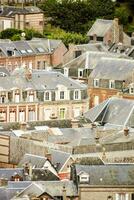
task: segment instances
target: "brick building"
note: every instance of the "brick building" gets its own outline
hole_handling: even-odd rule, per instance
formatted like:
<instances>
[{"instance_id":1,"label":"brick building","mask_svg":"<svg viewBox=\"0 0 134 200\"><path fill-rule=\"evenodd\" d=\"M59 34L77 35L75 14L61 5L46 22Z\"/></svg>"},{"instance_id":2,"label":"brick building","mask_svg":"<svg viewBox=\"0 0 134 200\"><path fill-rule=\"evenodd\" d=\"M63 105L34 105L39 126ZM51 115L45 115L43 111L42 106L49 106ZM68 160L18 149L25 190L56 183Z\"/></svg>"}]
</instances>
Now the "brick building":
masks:
<instances>
[{"instance_id":1,"label":"brick building","mask_svg":"<svg viewBox=\"0 0 134 200\"><path fill-rule=\"evenodd\" d=\"M92 72L89 77L88 87L89 86L88 92L90 99L90 107L96 106L97 105L106 99L111 97L111 96L115 95L120 92L122 92L122 96L125 98L133 99L134 97L133 86L134 78L133 74L134 66L134 62L133 60L118 58L101 58L99 63L97 64L95 69Z\"/></svg>"},{"instance_id":2,"label":"brick building","mask_svg":"<svg viewBox=\"0 0 134 200\"><path fill-rule=\"evenodd\" d=\"M61 40L57 40L41 39L36 38L28 41L19 41L1 40L0 43L0 67L4 67L8 69L9 71L13 71L14 69L23 65L23 66L27 66L32 69L44 69L48 67L49 66L55 67L60 64L63 63L63 58L66 51L67 53L67 49L64 44Z\"/></svg>"},{"instance_id":3,"label":"brick building","mask_svg":"<svg viewBox=\"0 0 134 200\"><path fill-rule=\"evenodd\" d=\"M17 70L15 75L3 77L0 78L0 115L3 119L4 122L35 121L39 121L50 120L51 117L54 116L58 119L70 119L79 115L83 112L87 111L88 109L87 86L83 85L72 80L57 72L40 71L36 71L32 73L28 70L24 69L20 69L22 70L21 75Z\"/></svg>"},{"instance_id":4,"label":"brick building","mask_svg":"<svg viewBox=\"0 0 134 200\"><path fill-rule=\"evenodd\" d=\"M0 31L4 30L8 28L14 28L24 30L25 28L30 29L28 28L36 30L42 33L43 33L44 25L44 15L42 10L37 7L31 6L33 7L27 7L23 8L15 7L1 6L0 15Z\"/></svg>"}]
</instances>

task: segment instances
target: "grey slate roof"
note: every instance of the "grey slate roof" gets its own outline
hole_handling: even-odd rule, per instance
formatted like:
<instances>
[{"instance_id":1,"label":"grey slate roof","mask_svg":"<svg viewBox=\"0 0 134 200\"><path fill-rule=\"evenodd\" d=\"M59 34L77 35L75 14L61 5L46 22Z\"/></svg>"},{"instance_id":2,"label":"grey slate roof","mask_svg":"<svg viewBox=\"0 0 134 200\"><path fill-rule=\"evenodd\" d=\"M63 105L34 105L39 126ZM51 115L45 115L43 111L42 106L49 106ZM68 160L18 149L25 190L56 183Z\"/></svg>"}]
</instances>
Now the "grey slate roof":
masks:
<instances>
[{"instance_id":1,"label":"grey slate roof","mask_svg":"<svg viewBox=\"0 0 134 200\"><path fill-rule=\"evenodd\" d=\"M87 51L78 57L74 59L67 63L68 64L63 65L63 67L70 68L74 67L77 68L93 69L95 68L98 63L100 63L100 60L104 57L109 58L118 57L116 58L123 56L120 54L116 54L107 52L91 51Z\"/></svg>"},{"instance_id":2,"label":"grey slate roof","mask_svg":"<svg viewBox=\"0 0 134 200\"><path fill-rule=\"evenodd\" d=\"M134 166L133 164L127 165L119 164L121 165L102 165L98 166L88 165L90 166L84 165L75 165L76 167L76 173L79 174L82 170L90 175L90 181L89 185L103 185L108 186L117 185L117 186L121 185L125 185L125 187L132 185L134 185L134 177L133 179L134 173Z\"/></svg>"},{"instance_id":3,"label":"grey slate roof","mask_svg":"<svg viewBox=\"0 0 134 200\"><path fill-rule=\"evenodd\" d=\"M17 75L13 75L9 77L0 77L0 89L2 90L6 90L8 91L14 88L19 88L24 90L28 88L32 88L31 89L43 91L48 90L56 90L58 85L63 85L69 89L79 89L84 90L88 87L87 86L79 83L70 78L69 78L58 72L48 71L33 71L32 75L32 79L29 81L28 82L24 75L25 74L18 74L17 69L16 71ZM25 70L23 70L23 73L24 73Z\"/></svg>"},{"instance_id":4,"label":"grey slate roof","mask_svg":"<svg viewBox=\"0 0 134 200\"><path fill-rule=\"evenodd\" d=\"M105 45L101 42L95 42L97 43L93 43L81 44L75 45L75 49L78 50L80 50L84 52L89 51L94 51L103 52L107 52L108 50L107 46Z\"/></svg>"},{"instance_id":5,"label":"grey slate roof","mask_svg":"<svg viewBox=\"0 0 134 200\"><path fill-rule=\"evenodd\" d=\"M75 147L73 146L78 146L80 145L82 140L89 139L87 140L88 144L91 144L95 142L94 139L94 133L91 128L86 128L82 127L80 128L64 128L59 130L63 133L60 135L48 135L48 142L57 143L62 144L60 143L65 143L64 145L70 146Z\"/></svg>"},{"instance_id":6,"label":"grey slate roof","mask_svg":"<svg viewBox=\"0 0 134 200\"><path fill-rule=\"evenodd\" d=\"M20 41L0 40L0 49L3 56L4 57L8 57L7 49L8 50L10 50L14 51L16 57L19 56L27 56L34 55L47 54L51 54L61 45L62 41L60 40L51 39L39 38L34 38L31 40L25 41L27 40Z\"/></svg>"},{"instance_id":7,"label":"grey slate roof","mask_svg":"<svg viewBox=\"0 0 134 200\"><path fill-rule=\"evenodd\" d=\"M3 17L14 17L15 14L27 14L40 13L42 12L41 9L40 9L37 7L32 6L30 7L24 7L26 8L17 7L5 6L2 8L0 8L1 9L0 16Z\"/></svg>"},{"instance_id":8,"label":"grey slate roof","mask_svg":"<svg viewBox=\"0 0 134 200\"><path fill-rule=\"evenodd\" d=\"M133 121L134 104L134 100L123 99L121 98L114 97L107 100L100 104L95 107L91 108L89 111L84 114L84 117L91 121L91 122L95 122L97 121L108 124L120 126L126 126L126 125L130 126L134 126Z\"/></svg>"},{"instance_id":9,"label":"grey slate roof","mask_svg":"<svg viewBox=\"0 0 134 200\"><path fill-rule=\"evenodd\" d=\"M89 31L88 30L87 36L93 36L95 34L100 37L103 37L107 31L111 28L113 24L113 20L107 20L101 19L97 19Z\"/></svg>"},{"instance_id":10,"label":"grey slate roof","mask_svg":"<svg viewBox=\"0 0 134 200\"><path fill-rule=\"evenodd\" d=\"M6 168L0 168L0 178L4 178L5 179L10 180L12 176L14 176L16 174L21 175L19 176L23 177L23 169L21 168L8 168L10 169Z\"/></svg>"},{"instance_id":11,"label":"grey slate roof","mask_svg":"<svg viewBox=\"0 0 134 200\"><path fill-rule=\"evenodd\" d=\"M33 166L31 167L38 168L43 168L44 165L47 160L47 158L45 157L40 156L31 154L25 154L21 160L20 161L18 165L19 167L23 167L24 165L24 164L28 163L29 164Z\"/></svg>"},{"instance_id":12,"label":"grey slate roof","mask_svg":"<svg viewBox=\"0 0 134 200\"><path fill-rule=\"evenodd\" d=\"M51 155L51 161L54 166L58 166L56 168L57 171L61 171L60 170L63 166L67 160L71 155L70 153L65 152L58 150L50 149L49 151Z\"/></svg>"},{"instance_id":13,"label":"grey slate roof","mask_svg":"<svg viewBox=\"0 0 134 200\"><path fill-rule=\"evenodd\" d=\"M0 67L0 76L3 76L1 75L5 76L4 75L9 76L10 76L10 74L8 70L4 67Z\"/></svg>"},{"instance_id":14,"label":"grey slate roof","mask_svg":"<svg viewBox=\"0 0 134 200\"><path fill-rule=\"evenodd\" d=\"M22 189L16 188L0 188L0 200L10 200L12 198L17 194L22 191Z\"/></svg>"},{"instance_id":15,"label":"grey slate roof","mask_svg":"<svg viewBox=\"0 0 134 200\"><path fill-rule=\"evenodd\" d=\"M118 58L102 58L98 64L97 63L96 67L91 73L89 77L97 79L101 79L118 80L125 80L129 78L133 79L132 78L132 73L134 69L134 62L133 60Z\"/></svg>"},{"instance_id":16,"label":"grey slate roof","mask_svg":"<svg viewBox=\"0 0 134 200\"><path fill-rule=\"evenodd\" d=\"M76 187L73 182L73 181L45 181L41 182L34 182L18 195L20 197L24 197L22 196L26 195L37 194L35 195L39 196L45 192L49 194L53 197L58 197L63 196L63 186L65 186L66 190L66 192L67 196L74 197L72 196L77 196L77 194L78 196Z\"/></svg>"}]
</instances>

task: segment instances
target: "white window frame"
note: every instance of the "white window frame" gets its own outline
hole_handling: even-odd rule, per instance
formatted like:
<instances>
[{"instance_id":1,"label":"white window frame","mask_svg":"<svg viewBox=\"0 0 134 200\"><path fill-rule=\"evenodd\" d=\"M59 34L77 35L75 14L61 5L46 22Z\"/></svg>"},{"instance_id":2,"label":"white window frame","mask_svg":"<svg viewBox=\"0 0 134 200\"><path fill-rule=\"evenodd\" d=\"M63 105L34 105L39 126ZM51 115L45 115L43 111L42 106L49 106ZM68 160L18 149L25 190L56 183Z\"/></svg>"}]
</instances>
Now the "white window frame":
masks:
<instances>
[{"instance_id":1,"label":"white window frame","mask_svg":"<svg viewBox=\"0 0 134 200\"><path fill-rule=\"evenodd\" d=\"M45 102L46 101L50 101L50 96L51 96L49 91L46 91L44 95ZM48 98L46 98L46 96L48 93Z\"/></svg>"},{"instance_id":2,"label":"white window frame","mask_svg":"<svg viewBox=\"0 0 134 200\"><path fill-rule=\"evenodd\" d=\"M111 89L115 89L115 80L109 80L109 88Z\"/></svg>"},{"instance_id":3,"label":"white window frame","mask_svg":"<svg viewBox=\"0 0 134 200\"><path fill-rule=\"evenodd\" d=\"M80 98L80 91L78 90L74 90L74 100L79 100ZM76 92L78 96L77 97L76 99Z\"/></svg>"},{"instance_id":4,"label":"white window frame","mask_svg":"<svg viewBox=\"0 0 134 200\"><path fill-rule=\"evenodd\" d=\"M78 71L78 78L82 78L83 76L83 69L79 68ZM82 72L82 75L79 74Z\"/></svg>"},{"instance_id":5,"label":"white window frame","mask_svg":"<svg viewBox=\"0 0 134 200\"><path fill-rule=\"evenodd\" d=\"M65 91L60 91L60 100L64 100L65 99ZM62 97L61 94L62 92L64 94L62 99L61 97Z\"/></svg>"},{"instance_id":6,"label":"white window frame","mask_svg":"<svg viewBox=\"0 0 134 200\"><path fill-rule=\"evenodd\" d=\"M99 79L94 79L93 82L94 87L97 88L99 87Z\"/></svg>"},{"instance_id":7,"label":"white window frame","mask_svg":"<svg viewBox=\"0 0 134 200\"><path fill-rule=\"evenodd\" d=\"M132 94L134 94L134 87L132 85L129 89L129 93ZM132 90L133 90L133 91L132 92Z\"/></svg>"},{"instance_id":8,"label":"white window frame","mask_svg":"<svg viewBox=\"0 0 134 200\"><path fill-rule=\"evenodd\" d=\"M66 117L65 118L66 114L66 108L61 108L59 109L59 113L60 117L59 115L60 119L61 119L65 119ZM64 117L62 118L61 117L61 110L64 110Z\"/></svg>"}]
</instances>

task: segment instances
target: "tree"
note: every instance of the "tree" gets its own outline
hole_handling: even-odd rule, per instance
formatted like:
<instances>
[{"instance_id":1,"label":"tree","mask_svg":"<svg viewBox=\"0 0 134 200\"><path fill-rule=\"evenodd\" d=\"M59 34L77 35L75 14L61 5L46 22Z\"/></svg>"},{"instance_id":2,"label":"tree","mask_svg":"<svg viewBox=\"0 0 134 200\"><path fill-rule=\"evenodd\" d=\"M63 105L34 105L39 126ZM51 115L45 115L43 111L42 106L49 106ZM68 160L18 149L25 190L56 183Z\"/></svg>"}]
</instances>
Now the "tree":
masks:
<instances>
[{"instance_id":1,"label":"tree","mask_svg":"<svg viewBox=\"0 0 134 200\"><path fill-rule=\"evenodd\" d=\"M22 30L10 28L6 29L1 32L1 39L10 39L15 35L21 34L22 32Z\"/></svg>"},{"instance_id":2,"label":"tree","mask_svg":"<svg viewBox=\"0 0 134 200\"><path fill-rule=\"evenodd\" d=\"M44 14L48 17L52 18L51 19L50 23L55 26L57 26L67 31L68 32L86 33L90 27L88 27L91 21L96 19L96 17L102 17L109 18L114 12L114 4L110 2L112 1L110 0L83 0L85 1L79 0L60 0L62 1L54 0L47 0L41 5L40 5L43 10L44 10Z\"/></svg>"},{"instance_id":3,"label":"tree","mask_svg":"<svg viewBox=\"0 0 134 200\"><path fill-rule=\"evenodd\" d=\"M115 16L119 18L121 24L126 25L128 24L129 16L129 15L128 11L126 7L121 7L117 8L115 12Z\"/></svg>"}]
</instances>

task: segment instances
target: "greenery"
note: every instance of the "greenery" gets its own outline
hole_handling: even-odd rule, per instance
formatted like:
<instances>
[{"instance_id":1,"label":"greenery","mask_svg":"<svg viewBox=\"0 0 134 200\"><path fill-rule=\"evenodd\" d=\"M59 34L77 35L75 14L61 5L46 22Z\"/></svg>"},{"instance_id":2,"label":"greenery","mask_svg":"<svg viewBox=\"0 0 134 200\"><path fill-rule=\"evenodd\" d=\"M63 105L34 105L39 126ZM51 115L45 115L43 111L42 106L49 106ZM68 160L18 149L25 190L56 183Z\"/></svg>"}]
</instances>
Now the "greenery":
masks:
<instances>
[{"instance_id":1,"label":"greenery","mask_svg":"<svg viewBox=\"0 0 134 200\"><path fill-rule=\"evenodd\" d=\"M89 28L90 28L92 23L91 22L95 20L97 17L110 18L113 16L114 10L114 4L110 2L112 1L110 0L87 0L83 1L79 0L60 0L62 1L54 0L45 0L40 6L44 11L45 16L51 18L50 23L55 26L65 30L67 32L75 32L85 34Z\"/></svg>"}]
</instances>

